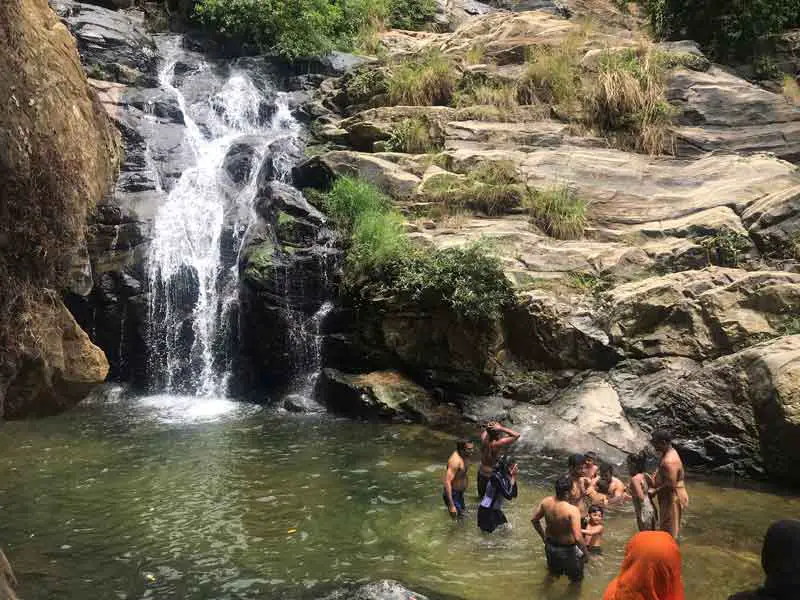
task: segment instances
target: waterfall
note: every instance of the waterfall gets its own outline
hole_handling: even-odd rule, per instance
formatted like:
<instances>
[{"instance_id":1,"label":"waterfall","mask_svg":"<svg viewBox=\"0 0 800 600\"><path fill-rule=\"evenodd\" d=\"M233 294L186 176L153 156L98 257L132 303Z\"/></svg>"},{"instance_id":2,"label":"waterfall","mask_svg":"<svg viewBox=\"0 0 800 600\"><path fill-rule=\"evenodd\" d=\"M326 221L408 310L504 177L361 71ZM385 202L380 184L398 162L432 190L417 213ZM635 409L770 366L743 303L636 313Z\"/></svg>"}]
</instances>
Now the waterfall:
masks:
<instances>
[{"instance_id":1,"label":"waterfall","mask_svg":"<svg viewBox=\"0 0 800 600\"><path fill-rule=\"evenodd\" d=\"M149 379L153 390L208 395L224 395L230 361L225 341L225 325L237 300L238 272L236 264L226 266L224 256L236 256L245 231L254 217L253 202L257 192L257 166L251 170L249 179L238 192L232 193L222 165L231 147L245 136L254 141L255 155L260 159L270 143L282 137L298 138L300 127L290 113L287 103L278 95L277 107L271 118L265 120L262 108L269 102L264 93L273 91L259 89L247 73L232 71L222 85L205 98L191 104L175 82L176 68L182 56L176 41L166 50L169 57L160 73L161 88L173 95L184 117L186 138L193 157L192 164L184 170L155 215L148 267L149 301ZM273 158L280 177L287 178L292 164L279 156ZM213 66L202 62L198 68L212 70ZM204 115L204 122L198 123L197 115Z\"/></svg>"}]
</instances>

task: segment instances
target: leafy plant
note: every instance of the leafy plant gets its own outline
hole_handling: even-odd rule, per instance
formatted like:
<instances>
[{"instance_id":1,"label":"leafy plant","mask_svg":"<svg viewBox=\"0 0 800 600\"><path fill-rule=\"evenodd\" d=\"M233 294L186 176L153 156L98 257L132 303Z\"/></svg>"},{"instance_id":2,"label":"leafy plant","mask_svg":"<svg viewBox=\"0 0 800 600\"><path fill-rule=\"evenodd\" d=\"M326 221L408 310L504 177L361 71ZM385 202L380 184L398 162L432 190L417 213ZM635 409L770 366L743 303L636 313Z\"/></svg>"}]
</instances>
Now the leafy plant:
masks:
<instances>
[{"instance_id":1,"label":"leafy plant","mask_svg":"<svg viewBox=\"0 0 800 600\"><path fill-rule=\"evenodd\" d=\"M438 52L432 52L417 58L405 61L393 69L389 77L388 84L389 101L393 105L420 106L446 105L450 103L457 86L460 75L454 63L448 58Z\"/></svg>"},{"instance_id":2,"label":"leafy plant","mask_svg":"<svg viewBox=\"0 0 800 600\"><path fill-rule=\"evenodd\" d=\"M462 248L451 248L435 251L416 251L393 266L392 278L386 289L409 301L429 309L443 307L451 310L462 318L472 321L485 321L497 318L503 308L514 301L513 287L503 273L499 261L487 253L484 244L475 244Z\"/></svg>"},{"instance_id":3,"label":"leafy plant","mask_svg":"<svg viewBox=\"0 0 800 600\"><path fill-rule=\"evenodd\" d=\"M707 48L718 59L751 57L762 46L765 39L786 29L800 25L800 4L795 0L645 0L644 4L653 30L658 37L670 39L694 39Z\"/></svg>"},{"instance_id":4,"label":"leafy plant","mask_svg":"<svg viewBox=\"0 0 800 600\"><path fill-rule=\"evenodd\" d=\"M543 232L552 237L564 240L582 238L586 223L586 213L587 203L576 195L566 184L548 189L534 191L529 200L529 206L531 219Z\"/></svg>"},{"instance_id":5,"label":"leafy plant","mask_svg":"<svg viewBox=\"0 0 800 600\"><path fill-rule=\"evenodd\" d=\"M748 235L727 229L722 229L717 233L702 240L701 244L706 251L707 259L709 265L713 264L725 267L739 267L743 253L752 247L752 243Z\"/></svg>"},{"instance_id":6,"label":"leafy plant","mask_svg":"<svg viewBox=\"0 0 800 600\"><path fill-rule=\"evenodd\" d=\"M412 248L403 232L403 220L400 214L392 208L389 199L369 183L348 177L337 179L330 191L325 195L324 204L329 215L346 236L345 287L351 293L363 296L393 296L404 302L413 303L428 309L446 308L462 318L477 321L496 318L503 306L514 300L513 288L503 273L497 259L490 257L483 246L437 250Z\"/></svg>"}]
</instances>

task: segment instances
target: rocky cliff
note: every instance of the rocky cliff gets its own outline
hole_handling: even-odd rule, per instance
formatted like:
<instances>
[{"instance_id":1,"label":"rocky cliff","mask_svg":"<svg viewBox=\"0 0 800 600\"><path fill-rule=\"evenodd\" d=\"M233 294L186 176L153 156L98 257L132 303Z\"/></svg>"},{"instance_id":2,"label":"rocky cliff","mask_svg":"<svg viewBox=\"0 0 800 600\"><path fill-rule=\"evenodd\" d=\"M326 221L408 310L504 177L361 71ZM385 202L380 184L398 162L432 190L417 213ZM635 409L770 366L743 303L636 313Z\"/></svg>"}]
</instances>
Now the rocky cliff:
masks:
<instances>
[{"instance_id":1,"label":"rocky cliff","mask_svg":"<svg viewBox=\"0 0 800 600\"><path fill-rule=\"evenodd\" d=\"M296 184L319 187L344 174L365 178L389 194L406 217L409 236L420 245L442 249L487 239L517 288L518 304L500 322L482 331L467 330L450 316L382 302L373 310L362 308L337 322L329 338L327 382L323 389L341 389L346 381L356 381L352 398L370 403L387 395L384 377L378 393L364 372L397 367L430 390L431 398L456 404L470 418L503 417L531 427L537 444L561 450L597 449L614 458L641 445L648 430L663 426L675 430L682 450L693 467L771 476L799 483L788 457L798 457L798 383L800 312L800 108L794 99L740 78L723 66L712 64L691 41L658 45L643 40L635 20L606 2L570 3L569 19L551 8L516 13L496 12L470 17L451 34L388 32L382 39L389 55L344 77L326 81L306 112L315 115L319 154L295 170ZM665 115L656 145L633 129L633 114L611 124L608 115L624 100L606 95L627 69L641 90L662 95L654 106ZM577 231L557 231L537 203L542 198L578 199L586 218ZM397 75L411 63L421 77L430 64L447 64L449 78L432 81L440 95L403 95ZM485 201L490 180L475 182L476 174L500 169L510 178ZM382 410L413 419L428 418L388 401ZM552 83L567 69L566 86L586 90L572 94ZM592 115L600 97L606 115Z\"/></svg>"},{"instance_id":2,"label":"rocky cliff","mask_svg":"<svg viewBox=\"0 0 800 600\"><path fill-rule=\"evenodd\" d=\"M0 7L0 44L4 49L4 59L0 68L0 103L4 108L0 116L0 275L4 284L0 299L0 418L50 414L78 402L94 384L104 381L109 366L102 351L92 344L62 303L61 292L85 296L93 286L85 233L87 215L115 177L119 159L116 133L87 82L73 38L44 0L9 0Z\"/></svg>"}]
</instances>

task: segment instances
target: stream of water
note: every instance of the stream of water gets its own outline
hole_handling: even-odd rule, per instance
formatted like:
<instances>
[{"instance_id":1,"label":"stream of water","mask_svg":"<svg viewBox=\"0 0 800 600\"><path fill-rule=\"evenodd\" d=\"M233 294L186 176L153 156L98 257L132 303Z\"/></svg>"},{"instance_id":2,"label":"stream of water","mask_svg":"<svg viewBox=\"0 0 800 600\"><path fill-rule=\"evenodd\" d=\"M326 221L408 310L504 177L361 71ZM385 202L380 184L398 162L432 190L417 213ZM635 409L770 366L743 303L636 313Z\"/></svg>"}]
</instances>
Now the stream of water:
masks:
<instances>
[{"instance_id":1,"label":"stream of water","mask_svg":"<svg viewBox=\"0 0 800 600\"><path fill-rule=\"evenodd\" d=\"M519 498L507 510L514 527L510 535L485 537L471 520L461 527L451 522L442 504L440 478L454 439L416 426L363 424L322 416L293 415L219 398L163 395L132 399L113 393L97 396L65 415L40 421L2 423L0 441L0 508L3 514L0 538L20 577L20 596L29 600L108 598L209 599L316 598L349 583L390 577L434 598L453 597L478 600L494 597L597 600L618 569L626 540L635 530L630 506L608 516L605 554L591 563L581 590L571 590L564 581L546 586L543 550L529 523L531 512L559 468L546 456L517 453L523 473ZM800 498L756 488L743 489L690 478L691 505L682 546L687 599L725 600L731 592L751 587L760 581L759 551L763 533L772 520L800 515Z\"/></svg>"}]
</instances>

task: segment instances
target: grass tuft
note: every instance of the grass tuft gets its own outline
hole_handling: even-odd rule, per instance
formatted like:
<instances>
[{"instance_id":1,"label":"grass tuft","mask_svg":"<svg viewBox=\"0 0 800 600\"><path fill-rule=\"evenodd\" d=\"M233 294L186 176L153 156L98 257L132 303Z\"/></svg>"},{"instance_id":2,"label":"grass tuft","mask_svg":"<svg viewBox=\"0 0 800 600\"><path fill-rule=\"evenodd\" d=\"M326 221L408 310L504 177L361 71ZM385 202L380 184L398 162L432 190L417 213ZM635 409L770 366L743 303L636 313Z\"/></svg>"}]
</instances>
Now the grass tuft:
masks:
<instances>
[{"instance_id":1,"label":"grass tuft","mask_svg":"<svg viewBox=\"0 0 800 600\"><path fill-rule=\"evenodd\" d=\"M586 215L587 203L576 195L566 184L548 189L535 191L529 199L529 205L531 220L546 234L557 239L565 240L578 239L582 238L586 223Z\"/></svg>"},{"instance_id":2,"label":"grass tuft","mask_svg":"<svg viewBox=\"0 0 800 600\"><path fill-rule=\"evenodd\" d=\"M431 201L441 203L447 213L470 211L477 212L490 216L505 214L523 203L527 195L527 188L520 180L513 163L504 161L482 163L462 178L440 178L426 188L425 197Z\"/></svg>"},{"instance_id":3,"label":"grass tuft","mask_svg":"<svg viewBox=\"0 0 800 600\"><path fill-rule=\"evenodd\" d=\"M518 91L516 85L508 83L495 84L489 83L480 83L459 91L454 95L453 104L456 108L467 108L475 106L492 106L497 108L502 111L510 111L514 109L518 106Z\"/></svg>"},{"instance_id":4,"label":"grass tuft","mask_svg":"<svg viewBox=\"0 0 800 600\"><path fill-rule=\"evenodd\" d=\"M665 63L660 54L649 47L615 52L607 52L601 60L597 81L584 99L584 110L587 120L622 147L653 155L671 151L674 144L669 128L675 111L665 98L665 82L666 72Z\"/></svg>"},{"instance_id":5,"label":"grass tuft","mask_svg":"<svg viewBox=\"0 0 800 600\"><path fill-rule=\"evenodd\" d=\"M389 77L388 86L389 100L392 105L421 106L450 105L461 75L454 63L448 58L437 52L432 52L424 56L404 62L393 69Z\"/></svg>"},{"instance_id":6,"label":"grass tuft","mask_svg":"<svg viewBox=\"0 0 800 600\"><path fill-rule=\"evenodd\" d=\"M800 106L800 83L798 83L798 79L790 75L784 75L783 80L783 95L789 102Z\"/></svg>"},{"instance_id":7,"label":"grass tuft","mask_svg":"<svg viewBox=\"0 0 800 600\"><path fill-rule=\"evenodd\" d=\"M390 137L386 142L386 150L393 152L400 152L414 154L424 154L436 152L442 149L444 141L438 127L427 118L423 116L404 119L392 129Z\"/></svg>"}]
</instances>

